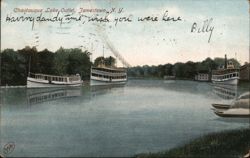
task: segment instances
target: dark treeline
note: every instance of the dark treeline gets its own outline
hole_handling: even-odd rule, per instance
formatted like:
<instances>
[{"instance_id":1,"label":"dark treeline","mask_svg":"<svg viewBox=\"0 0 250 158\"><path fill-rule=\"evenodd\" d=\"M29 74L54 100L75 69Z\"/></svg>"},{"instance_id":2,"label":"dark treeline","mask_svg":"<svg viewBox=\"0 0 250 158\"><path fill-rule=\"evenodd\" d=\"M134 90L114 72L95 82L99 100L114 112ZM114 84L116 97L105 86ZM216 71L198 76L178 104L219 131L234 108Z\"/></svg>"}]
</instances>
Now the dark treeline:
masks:
<instances>
[{"instance_id":1,"label":"dark treeline","mask_svg":"<svg viewBox=\"0 0 250 158\"><path fill-rule=\"evenodd\" d=\"M6 49L1 52L1 85L25 85L27 76L30 68L30 72L35 73L40 73L56 75L72 75L77 73L81 75L82 79L89 79L91 63L89 55L91 53L87 51L82 52L82 50L77 48L71 49L65 49L61 47L56 52L52 52L46 49L42 51L38 51L35 47L31 48L27 46L27 47L16 51L12 49Z\"/></svg>"},{"instance_id":2,"label":"dark treeline","mask_svg":"<svg viewBox=\"0 0 250 158\"><path fill-rule=\"evenodd\" d=\"M211 58L207 58L201 62L195 62L189 61L185 63L179 62L178 62L174 64L169 64L154 66L147 66L149 65L139 66L133 67L128 70L128 76L132 77L157 78L162 78L165 76L175 76L176 78L183 79L194 79L195 74L199 72L211 73L211 71L216 69L220 66L224 66L224 58L215 58L213 61ZM240 65L238 61L234 59L229 59L229 61L232 61L236 67L237 69Z\"/></svg>"}]
</instances>

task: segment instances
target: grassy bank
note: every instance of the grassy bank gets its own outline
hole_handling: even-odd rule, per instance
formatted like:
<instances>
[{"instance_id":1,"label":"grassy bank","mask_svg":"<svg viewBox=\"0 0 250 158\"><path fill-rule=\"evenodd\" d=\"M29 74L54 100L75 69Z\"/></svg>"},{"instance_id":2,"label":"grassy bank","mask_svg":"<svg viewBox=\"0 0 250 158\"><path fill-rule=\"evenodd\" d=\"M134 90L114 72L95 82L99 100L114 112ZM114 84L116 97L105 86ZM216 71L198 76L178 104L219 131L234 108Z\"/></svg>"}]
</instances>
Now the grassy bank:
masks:
<instances>
[{"instance_id":1,"label":"grassy bank","mask_svg":"<svg viewBox=\"0 0 250 158\"><path fill-rule=\"evenodd\" d=\"M152 153L140 154L135 157L140 158L156 158L160 157L175 158L187 158L185 157L192 158L199 158L197 157L206 158L218 158L216 157L225 158L229 158L233 157L238 158L242 158L250 149L250 129L242 129L244 130L239 130L227 131L216 133L211 134L198 138L183 146L179 147L166 151L156 153Z\"/></svg>"}]
</instances>

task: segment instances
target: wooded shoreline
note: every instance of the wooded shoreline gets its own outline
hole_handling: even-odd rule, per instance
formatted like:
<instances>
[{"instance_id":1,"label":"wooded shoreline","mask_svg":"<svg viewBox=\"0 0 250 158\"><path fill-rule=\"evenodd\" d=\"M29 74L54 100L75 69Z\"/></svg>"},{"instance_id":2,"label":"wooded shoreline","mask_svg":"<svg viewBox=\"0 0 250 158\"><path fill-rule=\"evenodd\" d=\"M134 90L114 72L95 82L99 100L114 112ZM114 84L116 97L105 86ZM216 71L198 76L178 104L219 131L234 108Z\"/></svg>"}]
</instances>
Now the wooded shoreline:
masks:
<instances>
[{"instance_id":1,"label":"wooded shoreline","mask_svg":"<svg viewBox=\"0 0 250 158\"><path fill-rule=\"evenodd\" d=\"M83 80L89 80L90 76L90 72L91 66L96 65L96 62L102 59L103 57L96 58L95 63L91 62L90 57L92 53L87 50L83 51L82 49L77 48L67 49L60 47L57 51L53 52L46 49L41 51L36 51L38 50L34 47L27 46L20 50L6 49L1 52L0 75L1 77L0 86L19 86L26 85L27 76L29 71L33 73L39 73L55 75L71 75L80 74ZM129 78L156 78L161 79L165 76L174 76L178 79L189 80L194 80L194 75L200 72L211 73L212 70L216 69L224 64L224 58L216 58L212 59L208 57L204 60L200 62L196 62L190 61L184 63L182 62L178 62L173 64L169 63L164 64L155 66L155 65L150 66L148 65L130 67L127 72ZM116 61L113 57L108 57L103 60L111 65L115 65ZM228 60L230 60L234 62L237 68L241 67L240 66L239 62L233 58Z\"/></svg>"}]
</instances>

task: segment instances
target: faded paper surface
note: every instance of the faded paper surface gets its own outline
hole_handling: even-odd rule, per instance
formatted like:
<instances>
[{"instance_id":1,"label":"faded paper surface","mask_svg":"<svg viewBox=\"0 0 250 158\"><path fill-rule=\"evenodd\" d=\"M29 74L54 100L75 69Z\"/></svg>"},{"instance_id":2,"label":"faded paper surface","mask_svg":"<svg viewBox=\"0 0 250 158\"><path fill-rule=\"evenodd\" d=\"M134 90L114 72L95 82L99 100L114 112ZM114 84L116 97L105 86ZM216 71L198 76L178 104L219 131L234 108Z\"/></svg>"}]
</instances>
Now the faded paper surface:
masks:
<instances>
[{"instance_id":1,"label":"faded paper surface","mask_svg":"<svg viewBox=\"0 0 250 158\"><path fill-rule=\"evenodd\" d=\"M214 150L226 147L216 138L209 140L207 135L225 131L230 133L220 135L228 135L225 142L230 143L231 134L237 134L249 140L249 103L245 106L236 106L241 118L225 118L220 116L212 110L214 104L233 105L239 96L249 94L249 1L245 0L235 1L231 0L209 1L190 0L183 2L175 0L163 1L148 1L144 0L130 1L120 0L116 1L72 0L53 1L13 0L1 0L1 82L0 141L0 152L2 156L27 157L60 157L64 156L71 157L107 157L111 156L128 157L143 154L153 152L159 157L158 152L167 151L187 145L197 145L197 149L186 147L177 151L176 156L203 156L244 156L250 147L248 143L234 140L243 145L232 150L233 144L221 152ZM58 77L78 74L83 81L83 86L71 89L66 88L54 89L49 88L33 89L26 88L27 78L31 74L46 74ZM99 67L100 63L111 68L124 68L128 79L125 85L119 86L95 87L91 86L92 67ZM213 85L211 80L214 71L231 64L239 73L239 84L235 86ZM191 142L203 136L207 143L195 144ZM108 79L111 83L120 77ZM212 144L211 150L208 143ZM242 118L242 112L246 117Z\"/></svg>"}]
</instances>

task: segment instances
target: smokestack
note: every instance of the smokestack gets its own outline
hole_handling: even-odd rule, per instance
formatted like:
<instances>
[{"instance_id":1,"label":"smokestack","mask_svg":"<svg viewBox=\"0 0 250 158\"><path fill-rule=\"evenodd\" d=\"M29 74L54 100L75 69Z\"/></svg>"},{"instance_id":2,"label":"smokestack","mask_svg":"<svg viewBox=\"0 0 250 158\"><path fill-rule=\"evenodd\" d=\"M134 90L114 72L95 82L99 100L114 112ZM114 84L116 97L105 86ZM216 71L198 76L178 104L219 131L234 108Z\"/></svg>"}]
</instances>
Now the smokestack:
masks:
<instances>
[{"instance_id":1,"label":"smokestack","mask_svg":"<svg viewBox=\"0 0 250 158\"><path fill-rule=\"evenodd\" d=\"M225 53L225 61L224 68L227 69L227 55Z\"/></svg>"}]
</instances>

